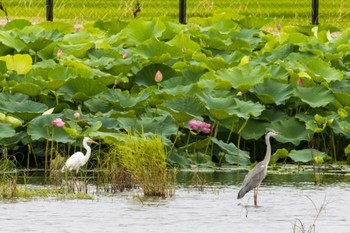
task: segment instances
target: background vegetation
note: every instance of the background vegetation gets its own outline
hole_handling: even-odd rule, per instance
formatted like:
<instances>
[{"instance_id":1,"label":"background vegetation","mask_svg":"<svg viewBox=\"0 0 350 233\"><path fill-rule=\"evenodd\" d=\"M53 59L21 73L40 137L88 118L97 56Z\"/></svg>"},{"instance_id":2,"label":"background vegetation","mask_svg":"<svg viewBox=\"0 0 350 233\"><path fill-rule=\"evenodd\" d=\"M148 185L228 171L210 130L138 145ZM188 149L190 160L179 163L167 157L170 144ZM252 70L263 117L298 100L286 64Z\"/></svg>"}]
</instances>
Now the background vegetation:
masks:
<instances>
[{"instance_id":1,"label":"background vegetation","mask_svg":"<svg viewBox=\"0 0 350 233\"><path fill-rule=\"evenodd\" d=\"M316 162L345 161L349 152L350 125L349 120L349 30L339 31L334 27L292 26L276 27L275 33L268 33L258 28L270 22L256 17L233 17L229 14L219 14L209 18L192 18L188 25L181 25L172 19L142 18L128 22L119 20L101 21L76 29L73 23L45 22L33 25L30 21L14 20L0 30L0 68L1 74L0 113L0 144L18 167L49 167L46 163L59 156L66 156L81 148L80 143L82 137L88 135L102 142L102 147L94 148L93 165L103 164L104 152L108 152L110 146L120 143L126 132L132 134L140 132L145 135L158 135L164 145L167 161L173 165L183 167L204 167L227 164L239 165L258 160L264 155L265 143L262 137L269 128L282 133L273 141L274 161ZM61 118L65 125L53 125L53 120ZM188 122L194 119L199 123L196 127Z\"/></svg>"},{"instance_id":2,"label":"background vegetation","mask_svg":"<svg viewBox=\"0 0 350 233\"><path fill-rule=\"evenodd\" d=\"M81 0L77 1L67 0L54 0L54 16L55 20L65 20L72 21L76 23L83 23L90 21L116 19L129 19L133 18L134 12L139 8L138 16L154 17L163 16L178 18L178 0L169 0L165 1L159 0L119 0L107 1L97 0L93 1L89 0ZM301 0L297 1L291 0L283 0L279 1L275 0L268 1L262 0L247 1L239 0L235 1L221 0L203 0L199 1L193 0L187 0L187 13L188 17L205 17L212 16L215 12L222 11L230 12L233 16L238 14L262 17L269 17L274 18L284 24L301 24L306 25L311 22L311 0ZM15 0L17 1L2 0L2 5L6 9L10 19L21 18L25 18L34 22L40 22L46 20L46 1ZM349 25L350 16L347 10L350 6L349 2L345 0L332 0L330 1L320 1L320 11L319 20L321 24L330 24L345 27ZM1 18L5 20L5 14L1 14Z\"/></svg>"}]
</instances>

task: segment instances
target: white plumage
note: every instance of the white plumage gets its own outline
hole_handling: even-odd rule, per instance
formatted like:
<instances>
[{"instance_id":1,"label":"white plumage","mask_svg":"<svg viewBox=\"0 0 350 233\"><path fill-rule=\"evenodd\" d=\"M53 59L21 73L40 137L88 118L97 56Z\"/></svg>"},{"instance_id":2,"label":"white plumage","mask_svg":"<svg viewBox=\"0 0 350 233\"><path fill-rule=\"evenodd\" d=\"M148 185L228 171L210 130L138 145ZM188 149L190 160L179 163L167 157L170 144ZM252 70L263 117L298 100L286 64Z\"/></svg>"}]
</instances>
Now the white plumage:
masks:
<instances>
[{"instance_id":1,"label":"white plumage","mask_svg":"<svg viewBox=\"0 0 350 233\"><path fill-rule=\"evenodd\" d=\"M86 163L89 159L91 154L91 149L88 143L92 143L99 144L88 137L84 137L83 142L83 146L86 150L86 154L85 155L80 151L79 151L75 153L68 159L63 167L62 167L61 171L63 174L66 170L70 171L75 170L75 171L77 174L80 168L81 167L86 164Z\"/></svg>"}]
</instances>

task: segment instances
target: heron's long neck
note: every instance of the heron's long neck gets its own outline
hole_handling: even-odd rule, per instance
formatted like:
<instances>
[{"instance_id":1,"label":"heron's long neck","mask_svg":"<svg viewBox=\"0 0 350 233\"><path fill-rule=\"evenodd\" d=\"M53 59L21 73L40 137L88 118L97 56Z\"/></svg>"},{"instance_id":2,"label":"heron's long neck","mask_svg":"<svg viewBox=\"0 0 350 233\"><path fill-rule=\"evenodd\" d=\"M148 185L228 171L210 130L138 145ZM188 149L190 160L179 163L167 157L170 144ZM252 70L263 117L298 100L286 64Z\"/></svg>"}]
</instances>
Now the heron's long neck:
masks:
<instances>
[{"instance_id":1,"label":"heron's long neck","mask_svg":"<svg viewBox=\"0 0 350 233\"><path fill-rule=\"evenodd\" d=\"M83 142L83 146L86 150L86 153L84 157L84 163L85 163L89 160L91 153L91 147L86 143L88 142Z\"/></svg>"},{"instance_id":2,"label":"heron's long neck","mask_svg":"<svg viewBox=\"0 0 350 233\"><path fill-rule=\"evenodd\" d=\"M267 146L266 150L266 154L264 160L262 160L266 163L264 164L268 164L271 156L271 150L270 139L270 135L266 135L265 140L266 146Z\"/></svg>"}]
</instances>

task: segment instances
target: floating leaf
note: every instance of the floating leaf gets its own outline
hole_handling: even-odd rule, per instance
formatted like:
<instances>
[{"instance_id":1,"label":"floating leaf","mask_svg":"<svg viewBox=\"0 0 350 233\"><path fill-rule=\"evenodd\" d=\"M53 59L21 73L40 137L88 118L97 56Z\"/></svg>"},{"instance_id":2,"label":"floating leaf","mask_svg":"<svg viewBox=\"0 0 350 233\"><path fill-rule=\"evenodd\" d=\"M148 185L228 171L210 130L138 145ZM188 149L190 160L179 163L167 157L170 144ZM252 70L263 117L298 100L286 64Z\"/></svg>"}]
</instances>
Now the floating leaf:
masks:
<instances>
[{"instance_id":1,"label":"floating leaf","mask_svg":"<svg viewBox=\"0 0 350 233\"><path fill-rule=\"evenodd\" d=\"M305 149L301 150L294 150L290 151L289 156L293 161L297 162L301 162L306 163L312 161L314 160L312 159L318 156L319 156L324 159L326 158L327 154L323 152L321 152L315 149Z\"/></svg>"}]
</instances>

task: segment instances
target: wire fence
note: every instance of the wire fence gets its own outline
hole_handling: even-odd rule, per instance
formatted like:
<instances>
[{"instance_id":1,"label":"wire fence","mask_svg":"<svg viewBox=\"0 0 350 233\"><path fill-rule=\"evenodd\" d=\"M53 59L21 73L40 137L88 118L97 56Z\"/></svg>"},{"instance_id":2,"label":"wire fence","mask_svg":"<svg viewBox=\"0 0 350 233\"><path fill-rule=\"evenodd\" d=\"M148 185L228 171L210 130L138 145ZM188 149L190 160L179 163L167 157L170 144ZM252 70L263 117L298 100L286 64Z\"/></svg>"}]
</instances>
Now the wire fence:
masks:
<instances>
[{"instance_id":1,"label":"wire fence","mask_svg":"<svg viewBox=\"0 0 350 233\"><path fill-rule=\"evenodd\" d=\"M56 21L73 21L77 23L84 23L89 21L119 19L130 19L134 17L147 16L145 17L164 16L175 18L179 18L179 0L51 0L53 3L53 19ZM247 15L257 17L271 17L288 24L310 24L311 21L312 5L313 0L212 0L187 0L186 9L186 18L211 16L217 12L224 11L231 12L235 14ZM0 0L0 20L4 22L18 18L27 19L33 22L38 22L45 21L47 17L46 7L48 0ZM342 27L346 27L350 26L350 0L329 0L319 2L319 15L318 20L320 24L331 24Z\"/></svg>"}]
</instances>

